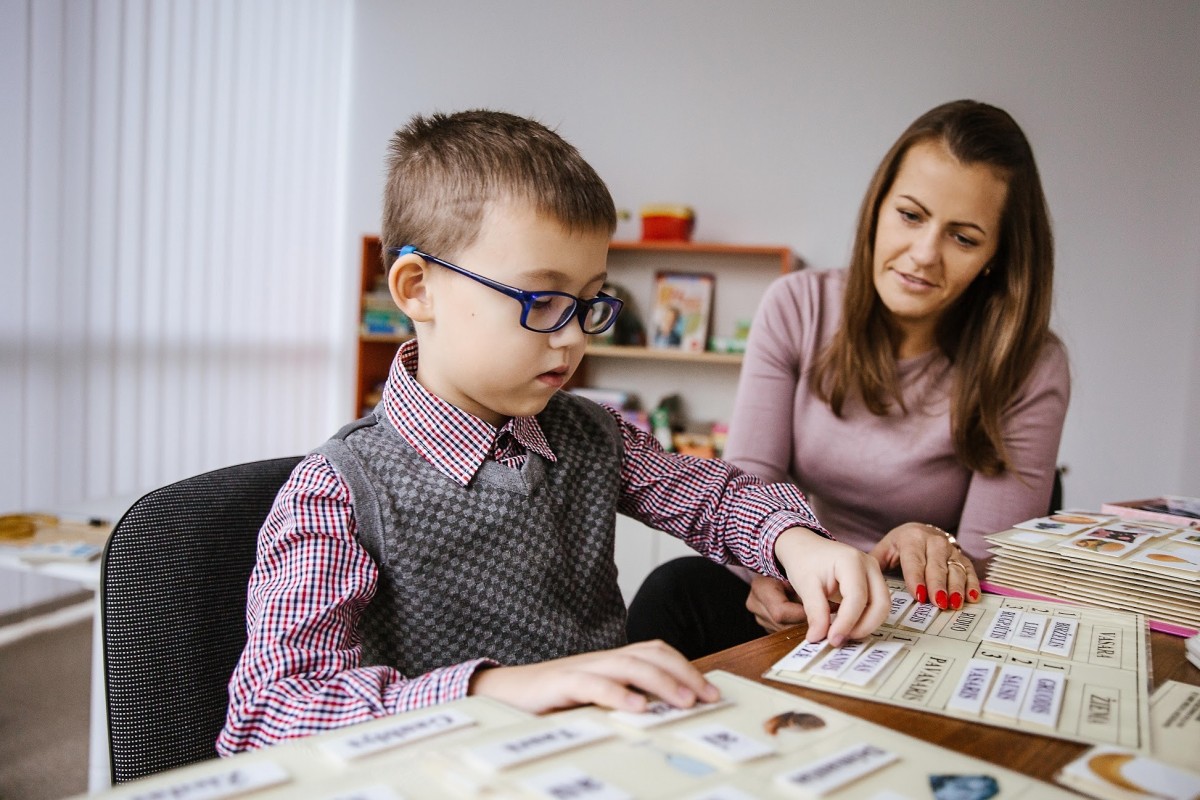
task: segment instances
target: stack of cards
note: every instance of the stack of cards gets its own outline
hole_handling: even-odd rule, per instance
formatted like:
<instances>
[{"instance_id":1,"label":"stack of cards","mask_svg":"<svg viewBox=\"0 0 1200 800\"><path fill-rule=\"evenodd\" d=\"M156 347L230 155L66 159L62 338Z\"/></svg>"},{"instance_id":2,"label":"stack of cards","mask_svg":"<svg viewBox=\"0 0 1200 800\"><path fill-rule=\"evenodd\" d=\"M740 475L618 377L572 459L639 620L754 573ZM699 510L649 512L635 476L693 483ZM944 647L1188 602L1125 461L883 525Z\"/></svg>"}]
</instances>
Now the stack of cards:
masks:
<instances>
[{"instance_id":1,"label":"stack of cards","mask_svg":"<svg viewBox=\"0 0 1200 800\"><path fill-rule=\"evenodd\" d=\"M1012 529L988 536L993 556L982 588L996 593L1067 601L1146 614L1153 628L1184 636L1200 632L1200 531L1166 523L1124 519L1090 512L1065 511L1023 522Z\"/></svg>"}]
</instances>

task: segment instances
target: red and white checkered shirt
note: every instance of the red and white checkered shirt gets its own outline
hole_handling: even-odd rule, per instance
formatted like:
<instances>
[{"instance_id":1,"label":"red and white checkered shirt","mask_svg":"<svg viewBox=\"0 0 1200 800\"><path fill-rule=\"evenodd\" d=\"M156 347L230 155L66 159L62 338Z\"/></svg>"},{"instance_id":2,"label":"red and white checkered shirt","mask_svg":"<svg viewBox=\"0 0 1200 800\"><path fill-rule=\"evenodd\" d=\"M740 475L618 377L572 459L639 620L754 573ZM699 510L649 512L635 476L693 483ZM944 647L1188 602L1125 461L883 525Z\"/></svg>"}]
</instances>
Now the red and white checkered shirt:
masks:
<instances>
[{"instance_id":1,"label":"red and white checkered shirt","mask_svg":"<svg viewBox=\"0 0 1200 800\"><path fill-rule=\"evenodd\" d=\"M377 566L356 539L355 519L348 485L323 456L313 454L302 460L280 492L259 536L257 561L249 586L247 608L248 642L230 682L230 705L226 725L216 744L222 755L464 697L473 671L491 660L479 659L445 666L422 675L407 676L385 666L362 667L358 622L376 590ZM624 454L618 511L683 540L700 553L719 562L737 561L772 577L781 577L773 555L775 539L786 529L800 525L825 535L800 491L788 484L766 484L724 462L665 453L655 439L613 413L623 438ZM382 418L435 469L466 486L488 458L518 469L531 452L553 463L556 459L535 417L512 418L500 430L427 392L416 380L417 342L403 344L392 366L381 404Z\"/></svg>"}]
</instances>

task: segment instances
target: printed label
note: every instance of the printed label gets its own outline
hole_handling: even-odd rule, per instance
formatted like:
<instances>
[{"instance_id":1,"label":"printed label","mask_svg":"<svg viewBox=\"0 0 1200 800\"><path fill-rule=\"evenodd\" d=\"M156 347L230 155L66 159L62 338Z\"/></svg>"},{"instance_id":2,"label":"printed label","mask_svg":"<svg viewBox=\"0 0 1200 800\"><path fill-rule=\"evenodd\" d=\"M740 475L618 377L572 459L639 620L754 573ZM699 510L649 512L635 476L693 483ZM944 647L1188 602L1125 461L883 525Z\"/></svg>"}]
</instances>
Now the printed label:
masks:
<instances>
[{"instance_id":1,"label":"printed label","mask_svg":"<svg viewBox=\"0 0 1200 800\"><path fill-rule=\"evenodd\" d=\"M985 713L1016 720L1033 672L1032 668L1009 663L1002 667L985 704Z\"/></svg>"},{"instance_id":2,"label":"printed label","mask_svg":"<svg viewBox=\"0 0 1200 800\"><path fill-rule=\"evenodd\" d=\"M290 776L283 768L272 762L253 762L234 767L224 769L205 776L169 785L162 788L132 795L131 800L219 800L254 791L286 782Z\"/></svg>"},{"instance_id":3,"label":"printed label","mask_svg":"<svg viewBox=\"0 0 1200 800\"><path fill-rule=\"evenodd\" d=\"M523 786L537 795L555 800L574 800L579 797L588 800L632 800L632 795L601 780L572 767L561 767L537 775L521 782Z\"/></svg>"},{"instance_id":4,"label":"printed label","mask_svg":"<svg viewBox=\"0 0 1200 800\"><path fill-rule=\"evenodd\" d=\"M931 603L916 603L903 619L900 625L915 630L926 631L941 611L937 606Z\"/></svg>"},{"instance_id":5,"label":"printed label","mask_svg":"<svg viewBox=\"0 0 1200 800\"><path fill-rule=\"evenodd\" d=\"M484 767L494 770L499 770L605 739L614 735L613 731L591 720L580 720L575 722L545 729L489 744L476 747L467 751L468 756Z\"/></svg>"},{"instance_id":6,"label":"printed label","mask_svg":"<svg viewBox=\"0 0 1200 800\"><path fill-rule=\"evenodd\" d=\"M1065 686L1065 676L1058 671L1036 670L1033 675L1019 715L1020 721L1036 724L1053 729L1057 727Z\"/></svg>"},{"instance_id":7,"label":"printed label","mask_svg":"<svg viewBox=\"0 0 1200 800\"><path fill-rule=\"evenodd\" d=\"M759 758L776 752L773 747L744 735L736 730L722 724L710 724L677 731L677 736L698 746L708 753L734 763L739 763Z\"/></svg>"},{"instance_id":8,"label":"printed label","mask_svg":"<svg viewBox=\"0 0 1200 800\"><path fill-rule=\"evenodd\" d=\"M327 800L402 800L402 796L387 786L381 784L361 788L345 793L341 793L328 797Z\"/></svg>"},{"instance_id":9,"label":"printed label","mask_svg":"<svg viewBox=\"0 0 1200 800\"><path fill-rule=\"evenodd\" d=\"M1090 658L1090 663L1120 668L1122 660L1122 633L1120 629L1098 625L1093 628L1092 647Z\"/></svg>"},{"instance_id":10,"label":"printed label","mask_svg":"<svg viewBox=\"0 0 1200 800\"><path fill-rule=\"evenodd\" d=\"M970 607L962 609L955 613L948 624L942 628L938 635L943 637L961 640L967 640L983 617L982 611Z\"/></svg>"},{"instance_id":11,"label":"printed label","mask_svg":"<svg viewBox=\"0 0 1200 800\"><path fill-rule=\"evenodd\" d=\"M991 689L998 667L996 662L983 659L971 659L967 664L947 704L948 709L976 715L980 713Z\"/></svg>"},{"instance_id":12,"label":"printed label","mask_svg":"<svg viewBox=\"0 0 1200 800\"><path fill-rule=\"evenodd\" d=\"M803 642L774 665L775 669L800 672L812 663L828 646L828 639L816 643Z\"/></svg>"},{"instance_id":13,"label":"printed label","mask_svg":"<svg viewBox=\"0 0 1200 800\"><path fill-rule=\"evenodd\" d=\"M849 669L840 677L843 681L858 686L866 686L884 671L887 666L904 647L903 642L893 641L876 643L870 647L852 663Z\"/></svg>"},{"instance_id":14,"label":"printed label","mask_svg":"<svg viewBox=\"0 0 1200 800\"><path fill-rule=\"evenodd\" d=\"M1063 658L1070 659L1078 628L1078 621L1074 619L1065 619L1057 617L1053 617L1049 619L1047 631L1041 646L1041 652Z\"/></svg>"},{"instance_id":15,"label":"printed label","mask_svg":"<svg viewBox=\"0 0 1200 800\"><path fill-rule=\"evenodd\" d=\"M915 602L915 597L906 591L897 591L891 594L891 604L889 613L885 621L885 625L893 626L910 606Z\"/></svg>"},{"instance_id":16,"label":"printed label","mask_svg":"<svg viewBox=\"0 0 1200 800\"><path fill-rule=\"evenodd\" d=\"M1011 646L1036 653L1040 648L1046 629L1047 619L1044 615L1026 612L1018 619L1014 633L1010 642Z\"/></svg>"},{"instance_id":17,"label":"printed label","mask_svg":"<svg viewBox=\"0 0 1200 800\"><path fill-rule=\"evenodd\" d=\"M983 636L983 640L1003 644L1008 644L1015 633L1017 621L1023 612L1013 608L1001 608L996 613Z\"/></svg>"},{"instance_id":18,"label":"printed label","mask_svg":"<svg viewBox=\"0 0 1200 800\"><path fill-rule=\"evenodd\" d=\"M351 760L432 737L442 733L475 725L477 721L458 710L446 710L416 717L399 719L394 724L364 732L338 738L321 743L320 747L329 754L347 760Z\"/></svg>"},{"instance_id":19,"label":"printed label","mask_svg":"<svg viewBox=\"0 0 1200 800\"><path fill-rule=\"evenodd\" d=\"M901 697L904 701L925 705L944 679L954 661L951 657L926 654L918 666L911 675L908 683L901 692Z\"/></svg>"},{"instance_id":20,"label":"printed label","mask_svg":"<svg viewBox=\"0 0 1200 800\"><path fill-rule=\"evenodd\" d=\"M823 796L847 784L898 760L898 755L871 744L863 744L853 746L805 766L776 776L776 784L786 788L800 788L812 795Z\"/></svg>"},{"instance_id":21,"label":"printed label","mask_svg":"<svg viewBox=\"0 0 1200 800\"><path fill-rule=\"evenodd\" d=\"M723 707L729 703L725 700L709 703L697 703L689 708L679 708L671 705L661 700L654 700L648 704L646 711L639 713L620 711L609 711L610 718L623 724L640 729L646 729L693 716Z\"/></svg>"},{"instance_id":22,"label":"printed label","mask_svg":"<svg viewBox=\"0 0 1200 800\"><path fill-rule=\"evenodd\" d=\"M695 794L686 796L685 800L758 800L753 796L741 790L726 784L705 789Z\"/></svg>"},{"instance_id":23,"label":"printed label","mask_svg":"<svg viewBox=\"0 0 1200 800\"><path fill-rule=\"evenodd\" d=\"M1080 707L1079 734L1099 741L1119 743L1121 707L1119 690L1113 687L1085 684Z\"/></svg>"},{"instance_id":24,"label":"printed label","mask_svg":"<svg viewBox=\"0 0 1200 800\"><path fill-rule=\"evenodd\" d=\"M866 646L866 642L856 640L832 651L815 666L815 674L822 677L831 678L838 678L850 665L858 655Z\"/></svg>"}]
</instances>

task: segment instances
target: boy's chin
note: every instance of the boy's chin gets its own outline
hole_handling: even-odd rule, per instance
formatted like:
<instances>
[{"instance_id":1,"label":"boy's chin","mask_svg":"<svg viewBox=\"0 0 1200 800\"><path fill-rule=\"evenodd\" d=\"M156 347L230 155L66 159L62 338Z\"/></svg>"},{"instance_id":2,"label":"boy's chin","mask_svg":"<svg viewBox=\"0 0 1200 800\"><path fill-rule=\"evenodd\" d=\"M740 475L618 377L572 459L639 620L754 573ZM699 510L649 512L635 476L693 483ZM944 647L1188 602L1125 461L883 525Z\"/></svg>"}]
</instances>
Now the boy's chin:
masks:
<instances>
[{"instance_id":1,"label":"boy's chin","mask_svg":"<svg viewBox=\"0 0 1200 800\"><path fill-rule=\"evenodd\" d=\"M502 408L496 409L496 413L508 418L517 417L528 417L535 416L545 409L556 390L552 390L547 392L545 397L540 399L530 399L524 402L507 404Z\"/></svg>"}]
</instances>

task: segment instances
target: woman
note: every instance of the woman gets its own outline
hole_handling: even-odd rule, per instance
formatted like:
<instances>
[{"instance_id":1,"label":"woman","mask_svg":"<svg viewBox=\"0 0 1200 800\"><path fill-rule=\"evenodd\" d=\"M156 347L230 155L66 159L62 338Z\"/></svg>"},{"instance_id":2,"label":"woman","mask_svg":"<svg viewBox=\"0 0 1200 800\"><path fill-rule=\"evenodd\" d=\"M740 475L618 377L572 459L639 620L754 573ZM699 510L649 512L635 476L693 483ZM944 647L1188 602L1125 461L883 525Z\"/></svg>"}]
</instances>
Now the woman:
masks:
<instances>
[{"instance_id":1,"label":"woman","mask_svg":"<svg viewBox=\"0 0 1200 800\"><path fill-rule=\"evenodd\" d=\"M988 555L984 535L1046 513L1069 392L1069 371L1064 347L1050 331L1054 240L1032 148L1016 122L1004 110L966 99L938 106L921 116L897 140L876 170L861 207L849 269L792 273L777 280L763 298L748 344L724 458L767 480L791 480L807 492L821 522L838 538L873 554L886 570L900 568L910 594L946 609L979 598L978 565ZM630 606L629 639L663 638L693 659L803 620L803 610L786 584L760 577L747 584L722 567L689 557L664 564L649 577Z\"/></svg>"}]
</instances>

